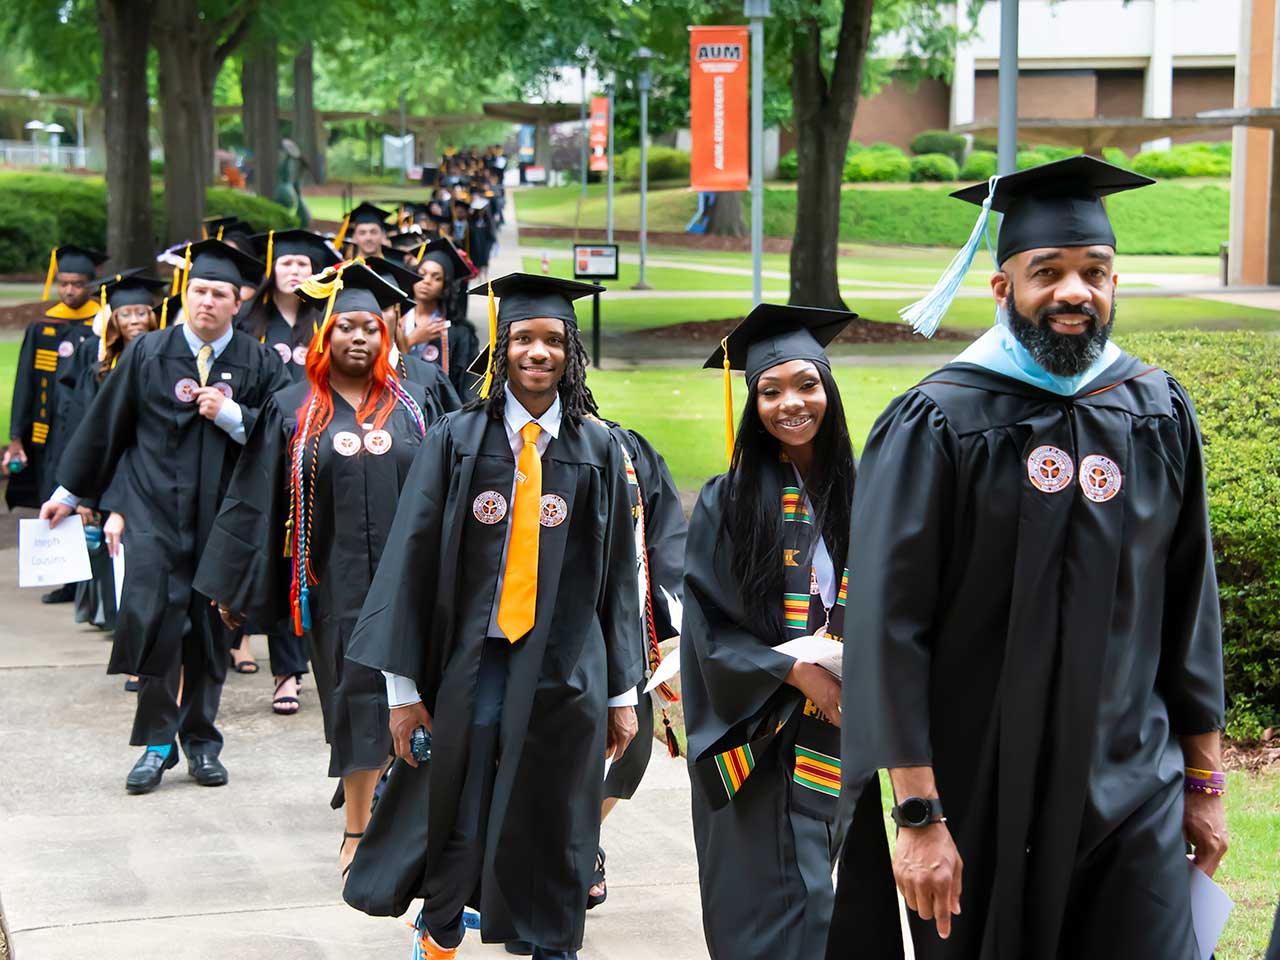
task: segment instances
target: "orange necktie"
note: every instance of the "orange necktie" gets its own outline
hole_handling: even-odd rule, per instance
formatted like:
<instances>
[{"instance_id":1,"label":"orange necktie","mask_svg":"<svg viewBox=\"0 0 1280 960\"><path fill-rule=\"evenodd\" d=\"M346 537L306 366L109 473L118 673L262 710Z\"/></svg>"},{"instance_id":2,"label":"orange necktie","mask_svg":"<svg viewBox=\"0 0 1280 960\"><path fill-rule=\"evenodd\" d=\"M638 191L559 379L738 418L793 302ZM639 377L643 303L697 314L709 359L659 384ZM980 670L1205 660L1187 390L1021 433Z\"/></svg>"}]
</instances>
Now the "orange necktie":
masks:
<instances>
[{"instance_id":1,"label":"orange necktie","mask_svg":"<svg viewBox=\"0 0 1280 960\"><path fill-rule=\"evenodd\" d=\"M533 627L535 619L541 498L541 462L536 445L541 429L539 423L531 421L522 428L523 447L518 459L516 475L517 485L512 507L509 545L497 620L497 624L512 644L518 641Z\"/></svg>"}]
</instances>

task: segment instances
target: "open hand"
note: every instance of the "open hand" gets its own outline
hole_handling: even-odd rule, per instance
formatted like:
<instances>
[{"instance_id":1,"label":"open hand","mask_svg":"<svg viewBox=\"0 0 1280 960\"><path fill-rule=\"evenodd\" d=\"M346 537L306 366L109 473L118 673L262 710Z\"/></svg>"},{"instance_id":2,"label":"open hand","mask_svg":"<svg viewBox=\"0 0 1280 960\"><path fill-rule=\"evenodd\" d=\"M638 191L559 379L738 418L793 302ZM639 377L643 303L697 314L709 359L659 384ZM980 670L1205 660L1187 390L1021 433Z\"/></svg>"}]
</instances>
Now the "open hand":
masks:
<instances>
[{"instance_id":1,"label":"open hand","mask_svg":"<svg viewBox=\"0 0 1280 960\"><path fill-rule=\"evenodd\" d=\"M935 823L921 828L903 828L898 831L893 864L894 878L908 907L925 920L935 919L939 937L947 940L951 930L951 916L960 914L960 900L962 885L962 862L946 823Z\"/></svg>"}]
</instances>

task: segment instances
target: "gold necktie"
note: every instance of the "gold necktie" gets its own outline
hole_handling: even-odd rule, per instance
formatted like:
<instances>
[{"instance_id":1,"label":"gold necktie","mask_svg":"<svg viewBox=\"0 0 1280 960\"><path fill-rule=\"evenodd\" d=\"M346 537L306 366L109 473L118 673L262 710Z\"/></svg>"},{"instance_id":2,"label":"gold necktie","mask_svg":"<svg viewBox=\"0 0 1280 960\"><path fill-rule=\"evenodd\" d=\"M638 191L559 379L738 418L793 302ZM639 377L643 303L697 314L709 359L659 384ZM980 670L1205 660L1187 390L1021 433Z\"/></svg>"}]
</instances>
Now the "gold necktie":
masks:
<instances>
[{"instance_id":1,"label":"gold necktie","mask_svg":"<svg viewBox=\"0 0 1280 960\"><path fill-rule=\"evenodd\" d=\"M518 641L533 627L535 621L541 498L541 463L536 444L541 428L537 422L530 422L521 429L524 444L517 462L517 485L511 512L510 538L497 621L498 626L511 643Z\"/></svg>"},{"instance_id":2,"label":"gold necktie","mask_svg":"<svg viewBox=\"0 0 1280 960\"><path fill-rule=\"evenodd\" d=\"M211 369L211 365L213 349L211 345L207 344L203 344L199 349L196 360L200 383L201 387L207 386L208 379Z\"/></svg>"}]
</instances>

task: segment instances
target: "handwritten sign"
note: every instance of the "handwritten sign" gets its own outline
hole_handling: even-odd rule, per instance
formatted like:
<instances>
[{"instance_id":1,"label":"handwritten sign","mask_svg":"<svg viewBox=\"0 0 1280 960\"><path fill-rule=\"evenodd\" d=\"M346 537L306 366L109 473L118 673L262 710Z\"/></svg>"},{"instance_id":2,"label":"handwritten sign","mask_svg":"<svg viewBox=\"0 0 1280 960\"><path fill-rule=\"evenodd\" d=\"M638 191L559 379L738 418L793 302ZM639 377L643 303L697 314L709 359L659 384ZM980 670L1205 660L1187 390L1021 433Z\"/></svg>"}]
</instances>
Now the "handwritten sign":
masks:
<instances>
[{"instance_id":1,"label":"handwritten sign","mask_svg":"<svg viewBox=\"0 0 1280 960\"><path fill-rule=\"evenodd\" d=\"M73 514L51 529L47 521L39 519L19 519L19 587L45 587L88 580L92 575L82 522L79 515Z\"/></svg>"}]
</instances>

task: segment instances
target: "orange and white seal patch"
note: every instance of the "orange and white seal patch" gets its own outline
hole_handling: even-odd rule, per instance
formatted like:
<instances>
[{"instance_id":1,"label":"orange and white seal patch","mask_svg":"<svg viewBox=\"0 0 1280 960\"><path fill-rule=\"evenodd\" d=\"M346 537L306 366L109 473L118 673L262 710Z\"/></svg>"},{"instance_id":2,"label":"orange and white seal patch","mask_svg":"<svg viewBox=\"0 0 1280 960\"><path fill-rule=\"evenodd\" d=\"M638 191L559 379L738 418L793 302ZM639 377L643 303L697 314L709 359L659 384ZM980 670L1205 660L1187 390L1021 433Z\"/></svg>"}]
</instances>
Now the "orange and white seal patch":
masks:
<instances>
[{"instance_id":1,"label":"orange and white seal patch","mask_svg":"<svg viewBox=\"0 0 1280 960\"><path fill-rule=\"evenodd\" d=\"M1046 493L1057 493L1069 487L1074 477L1074 465L1069 455L1059 448L1049 445L1042 445L1033 450L1027 461L1027 471L1030 482L1040 491Z\"/></svg>"},{"instance_id":2,"label":"orange and white seal patch","mask_svg":"<svg viewBox=\"0 0 1280 960\"><path fill-rule=\"evenodd\" d=\"M496 524L503 520L507 513L507 502L504 496L497 491L489 490L481 493L473 500L473 514L478 521L489 525Z\"/></svg>"},{"instance_id":3,"label":"orange and white seal patch","mask_svg":"<svg viewBox=\"0 0 1280 960\"><path fill-rule=\"evenodd\" d=\"M540 514L539 521L543 527L557 527L567 518L567 503L562 497L552 494L547 494L542 496L540 503Z\"/></svg>"},{"instance_id":4,"label":"orange and white seal patch","mask_svg":"<svg viewBox=\"0 0 1280 960\"><path fill-rule=\"evenodd\" d=\"M1098 503L1107 502L1116 496L1121 488L1123 480L1121 472L1117 464L1107 457L1095 454L1087 456L1081 462L1079 483L1084 494L1089 500Z\"/></svg>"}]
</instances>

